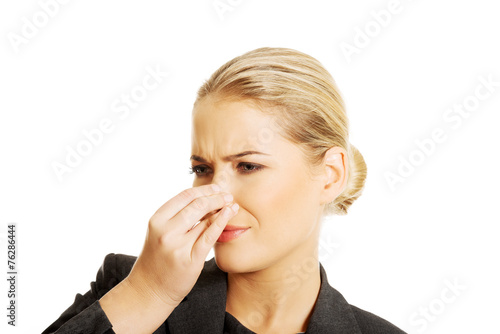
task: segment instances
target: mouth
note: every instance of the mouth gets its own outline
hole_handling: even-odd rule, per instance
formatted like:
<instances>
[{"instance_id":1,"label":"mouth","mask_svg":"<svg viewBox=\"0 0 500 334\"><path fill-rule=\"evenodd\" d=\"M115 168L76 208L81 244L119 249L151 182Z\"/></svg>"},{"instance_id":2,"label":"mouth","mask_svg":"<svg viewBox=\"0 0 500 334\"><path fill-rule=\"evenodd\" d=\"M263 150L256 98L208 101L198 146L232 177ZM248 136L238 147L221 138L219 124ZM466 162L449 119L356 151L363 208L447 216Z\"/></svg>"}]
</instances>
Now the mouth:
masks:
<instances>
[{"instance_id":1,"label":"mouth","mask_svg":"<svg viewBox=\"0 0 500 334\"><path fill-rule=\"evenodd\" d=\"M222 242L222 243L231 241L239 237L251 228L247 227L241 227L237 226L227 225L219 237L217 241L218 242Z\"/></svg>"}]
</instances>

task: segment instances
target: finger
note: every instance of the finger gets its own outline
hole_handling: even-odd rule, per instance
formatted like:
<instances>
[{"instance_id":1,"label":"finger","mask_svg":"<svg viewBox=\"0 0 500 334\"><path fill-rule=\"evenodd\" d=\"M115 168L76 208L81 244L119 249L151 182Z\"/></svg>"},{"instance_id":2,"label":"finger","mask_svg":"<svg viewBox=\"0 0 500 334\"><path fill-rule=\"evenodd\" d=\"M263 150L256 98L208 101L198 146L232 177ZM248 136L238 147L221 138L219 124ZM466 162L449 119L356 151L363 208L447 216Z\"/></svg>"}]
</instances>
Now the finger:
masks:
<instances>
[{"instance_id":1,"label":"finger","mask_svg":"<svg viewBox=\"0 0 500 334\"><path fill-rule=\"evenodd\" d=\"M181 231L185 233L195 225L199 221L209 216L220 209L224 206L233 201L232 195L225 193L219 193L214 195L202 197L196 199L190 203L168 222L165 227L172 231Z\"/></svg>"},{"instance_id":2,"label":"finger","mask_svg":"<svg viewBox=\"0 0 500 334\"><path fill-rule=\"evenodd\" d=\"M219 237L227 224L229 220L237 214L239 208L238 204L234 203L231 207L224 207L221 211L220 215L201 233L193 247L192 253L192 257L194 261L204 261L210 250L216 242Z\"/></svg>"},{"instance_id":3,"label":"finger","mask_svg":"<svg viewBox=\"0 0 500 334\"><path fill-rule=\"evenodd\" d=\"M188 232L190 232L195 229L195 228L203 223L205 223L205 228L211 224L220 214L222 210L222 208L220 209L214 210L208 213L197 222ZM229 206L233 203L229 203L224 206Z\"/></svg>"},{"instance_id":4,"label":"finger","mask_svg":"<svg viewBox=\"0 0 500 334\"><path fill-rule=\"evenodd\" d=\"M194 238L192 243L194 243L202 232L216 220L218 216L222 213L222 209L225 207L229 207L233 205L234 203L232 202L230 203L226 203L222 208L215 210L212 211L208 213L202 218L188 231L191 235L191 238ZM199 231L197 230L200 229Z\"/></svg>"},{"instance_id":5,"label":"finger","mask_svg":"<svg viewBox=\"0 0 500 334\"><path fill-rule=\"evenodd\" d=\"M178 213L182 209L194 200L201 197L215 194L221 191L219 186L215 184L208 184L210 185L205 185L186 189L181 192L169 200L165 203L155 212L155 216L160 217L163 222L170 219Z\"/></svg>"}]
</instances>

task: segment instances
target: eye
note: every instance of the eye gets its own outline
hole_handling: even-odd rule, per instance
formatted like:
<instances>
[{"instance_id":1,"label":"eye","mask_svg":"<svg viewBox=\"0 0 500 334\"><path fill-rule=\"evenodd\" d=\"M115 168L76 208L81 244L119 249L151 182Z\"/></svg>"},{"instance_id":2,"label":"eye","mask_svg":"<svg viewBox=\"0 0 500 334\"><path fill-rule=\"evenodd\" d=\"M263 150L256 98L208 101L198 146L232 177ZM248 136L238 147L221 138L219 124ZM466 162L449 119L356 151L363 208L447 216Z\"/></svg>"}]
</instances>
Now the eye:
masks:
<instances>
[{"instance_id":1,"label":"eye","mask_svg":"<svg viewBox=\"0 0 500 334\"><path fill-rule=\"evenodd\" d=\"M264 166L252 163L244 162L240 162L237 166L237 170L242 174L250 174L260 170L264 168ZM212 172L212 171L208 166L204 165L195 165L197 166L193 166L189 167L189 172L190 174L194 174L198 177L203 177Z\"/></svg>"},{"instance_id":2,"label":"eye","mask_svg":"<svg viewBox=\"0 0 500 334\"><path fill-rule=\"evenodd\" d=\"M209 174L210 170L208 166L204 165L196 165L198 166L193 166L189 167L189 173L192 174L194 173L197 176L205 176L208 172Z\"/></svg>"},{"instance_id":3,"label":"eye","mask_svg":"<svg viewBox=\"0 0 500 334\"><path fill-rule=\"evenodd\" d=\"M237 169L243 174L248 174L262 169L263 167L263 166L256 164L244 162L242 162L238 164Z\"/></svg>"}]
</instances>

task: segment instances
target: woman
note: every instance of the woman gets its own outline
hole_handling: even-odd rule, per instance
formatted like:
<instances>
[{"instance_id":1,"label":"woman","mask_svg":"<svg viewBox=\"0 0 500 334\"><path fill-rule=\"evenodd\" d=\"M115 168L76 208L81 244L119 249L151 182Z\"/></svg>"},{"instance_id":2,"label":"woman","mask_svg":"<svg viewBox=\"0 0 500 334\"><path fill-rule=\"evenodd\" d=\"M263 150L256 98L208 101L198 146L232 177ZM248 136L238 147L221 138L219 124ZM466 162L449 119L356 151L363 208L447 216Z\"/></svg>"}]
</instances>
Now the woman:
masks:
<instances>
[{"instance_id":1,"label":"woman","mask_svg":"<svg viewBox=\"0 0 500 334\"><path fill-rule=\"evenodd\" d=\"M325 215L346 213L348 208L361 193L366 175L366 168L362 155L348 142L348 123L342 99L331 76L317 60L296 50L279 48L261 48L235 58L218 69L200 89L193 110L191 172L195 174L193 186L167 201L150 219L145 244L139 257L111 254L107 256L89 292L77 296L73 305L53 324L44 333L274 333L404 333L391 323L349 304L327 281L325 272L317 260L321 222ZM212 246L215 253L215 259L204 262Z\"/></svg>"}]
</instances>

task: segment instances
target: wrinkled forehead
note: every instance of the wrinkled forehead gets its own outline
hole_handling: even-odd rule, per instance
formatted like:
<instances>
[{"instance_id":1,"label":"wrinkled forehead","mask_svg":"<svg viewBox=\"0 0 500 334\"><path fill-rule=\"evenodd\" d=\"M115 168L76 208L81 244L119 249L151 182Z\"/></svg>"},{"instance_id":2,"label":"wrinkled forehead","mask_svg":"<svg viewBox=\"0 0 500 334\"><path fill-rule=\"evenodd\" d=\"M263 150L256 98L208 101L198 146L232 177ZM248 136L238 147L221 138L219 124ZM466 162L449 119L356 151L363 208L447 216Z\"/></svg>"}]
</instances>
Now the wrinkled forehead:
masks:
<instances>
[{"instance_id":1,"label":"wrinkled forehead","mask_svg":"<svg viewBox=\"0 0 500 334\"><path fill-rule=\"evenodd\" d=\"M197 103L193 111L192 136L192 154L202 154L208 158L214 158L220 155L231 154L241 151L248 150L262 150L268 148L273 145L274 138L278 135L276 127L274 123L274 118L271 114L265 113L254 103L248 100L222 99L217 99L207 97Z\"/></svg>"}]
</instances>

